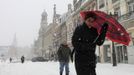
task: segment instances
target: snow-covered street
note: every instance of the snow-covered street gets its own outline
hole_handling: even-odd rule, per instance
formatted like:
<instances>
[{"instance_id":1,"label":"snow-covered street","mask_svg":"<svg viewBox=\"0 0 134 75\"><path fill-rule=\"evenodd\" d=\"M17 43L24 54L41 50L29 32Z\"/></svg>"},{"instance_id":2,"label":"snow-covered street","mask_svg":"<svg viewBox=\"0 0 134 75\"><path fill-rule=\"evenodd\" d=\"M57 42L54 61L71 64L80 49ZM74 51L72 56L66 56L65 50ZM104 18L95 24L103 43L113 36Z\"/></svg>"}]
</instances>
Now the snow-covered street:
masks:
<instances>
[{"instance_id":1,"label":"snow-covered street","mask_svg":"<svg viewBox=\"0 0 134 75\"><path fill-rule=\"evenodd\" d=\"M36 63L31 62L27 62L23 64L19 63L10 63L6 62L8 63L0 63L0 75L59 75L59 63L57 62L34 62ZM102 64L98 63L97 66L97 75L134 75L134 65L126 64L118 64L118 66L116 67L112 67L112 64ZM70 63L70 75L76 75L73 63Z\"/></svg>"}]
</instances>

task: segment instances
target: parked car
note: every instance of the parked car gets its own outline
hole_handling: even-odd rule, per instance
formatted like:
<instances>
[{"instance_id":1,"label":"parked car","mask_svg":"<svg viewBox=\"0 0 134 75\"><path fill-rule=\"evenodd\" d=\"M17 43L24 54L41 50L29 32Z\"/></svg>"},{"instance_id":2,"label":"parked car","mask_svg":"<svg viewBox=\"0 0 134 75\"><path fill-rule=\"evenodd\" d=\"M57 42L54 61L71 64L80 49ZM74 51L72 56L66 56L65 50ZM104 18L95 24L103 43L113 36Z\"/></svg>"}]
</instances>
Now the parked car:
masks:
<instances>
[{"instance_id":1,"label":"parked car","mask_svg":"<svg viewBox=\"0 0 134 75\"><path fill-rule=\"evenodd\" d=\"M45 62L49 60L42 57L35 57L30 60L33 62Z\"/></svg>"}]
</instances>

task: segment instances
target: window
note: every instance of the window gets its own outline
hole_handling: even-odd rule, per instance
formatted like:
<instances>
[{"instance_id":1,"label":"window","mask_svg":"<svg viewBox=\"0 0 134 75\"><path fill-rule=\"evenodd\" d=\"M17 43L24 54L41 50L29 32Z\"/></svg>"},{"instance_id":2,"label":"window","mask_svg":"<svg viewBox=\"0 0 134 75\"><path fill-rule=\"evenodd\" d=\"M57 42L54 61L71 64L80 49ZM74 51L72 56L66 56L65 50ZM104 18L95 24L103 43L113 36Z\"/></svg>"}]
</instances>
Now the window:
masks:
<instances>
[{"instance_id":1,"label":"window","mask_svg":"<svg viewBox=\"0 0 134 75\"><path fill-rule=\"evenodd\" d=\"M82 0L82 2L85 2L87 0Z\"/></svg>"},{"instance_id":2,"label":"window","mask_svg":"<svg viewBox=\"0 0 134 75\"><path fill-rule=\"evenodd\" d=\"M112 3L114 3L119 0L112 0Z\"/></svg>"},{"instance_id":3,"label":"window","mask_svg":"<svg viewBox=\"0 0 134 75\"><path fill-rule=\"evenodd\" d=\"M134 3L134 0L131 0L128 2L133 3Z\"/></svg>"},{"instance_id":4,"label":"window","mask_svg":"<svg viewBox=\"0 0 134 75\"><path fill-rule=\"evenodd\" d=\"M105 0L99 0L99 8L103 8L105 6L104 1Z\"/></svg>"},{"instance_id":5,"label":"window","mask_svg":"<svg viewBox=\"0 0 134 75\"><path fill-rule=\"evenodd\" d=\"M133 5L133 12L134 10L134 3Z\"/></svg>"},{"instance_id":6,"label":"window","mask_svg":"<svg viewBox=\"0 0 134 75\"><path fill-rule=\"evenodd\" d=\"M120 7L118 7L114 9L115 13L117 13L118 16L122 16L121 15Z\"/></svg>"},{"instance_id":7,"label":"window","mask_svg":"<svg viewBox=\"0 0 134 75\"><path fill-rule=\"evenodd\" d=\"M129 0L128 3L128 8L129 12L134 11L134 0Z\"/></svg>"},{"instance_id":8,"label":"window","mask_svg":"<svg viewBox=\"0 0 134 75\"><path fill-rule=\"evenodd\" d=\"M129 12L133 11L132 10L132 7L130 5L129 7Z\"/></svg>"}]
</instances>

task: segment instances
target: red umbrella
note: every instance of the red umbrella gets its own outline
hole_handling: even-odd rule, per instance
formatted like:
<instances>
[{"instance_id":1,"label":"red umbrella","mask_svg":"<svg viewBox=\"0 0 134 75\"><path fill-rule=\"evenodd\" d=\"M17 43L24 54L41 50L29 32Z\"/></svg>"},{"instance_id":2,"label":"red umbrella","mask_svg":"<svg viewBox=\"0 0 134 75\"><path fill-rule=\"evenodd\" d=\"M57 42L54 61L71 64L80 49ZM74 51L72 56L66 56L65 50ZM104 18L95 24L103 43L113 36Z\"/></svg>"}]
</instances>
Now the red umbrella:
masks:
<instances>
[{"instance_id":1,"label":"red umbrella","mask_svg":"<svg viewBox=\"0 0 134 75\"><path fill-rule=\"evenodd\" d=\"M87 16L90 16L95 17L95 21L93 22L95 29L96 27L99 33L103 23L107 22L109 24L107 34L106 32L106 37L111 40L111 41L120 43L125 45L129 45L130 39L129 35L126 31L124 27L123 29L123 27L119 22L109 15L101 11L81 11L80 14L83 20L85 20Z\"/></svg>"}]
</instances>

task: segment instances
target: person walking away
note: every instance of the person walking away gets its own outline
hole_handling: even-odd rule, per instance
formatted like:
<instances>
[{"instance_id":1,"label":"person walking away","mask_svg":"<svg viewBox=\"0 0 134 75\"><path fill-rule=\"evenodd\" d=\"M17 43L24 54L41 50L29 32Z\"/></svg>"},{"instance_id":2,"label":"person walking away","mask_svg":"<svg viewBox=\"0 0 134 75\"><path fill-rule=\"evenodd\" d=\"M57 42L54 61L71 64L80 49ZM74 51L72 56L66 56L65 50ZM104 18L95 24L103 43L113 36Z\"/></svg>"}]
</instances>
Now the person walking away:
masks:
<instances>
[{"instance_id":1,"label":"person walking away","mask_svg":"<svg viewBox=\"0 0 134 75\"><path fill-rule=\"evenodd\" d=\"M23 55L21 58L21 63L24 63L25 59L25 57Z\"/></svg>"},{"instance_id":2,"label":"person walking away","mask_svg":"<svg viewBox=\"0 0 134 75\"><path fill-rule=\"evenodd\" d=\"M10 57L9 61L10 59L10 64L12 62L12 58Z\"/></svg>"},{"instance_id":3,"label":"person walking away","mask_svg":"<svg viewBox=\"0 0 134 75\"><path fill-rule=\"evenodd\" d=\"M62 43L64 44L61 44L57 52L58 56L58 58L60 65L59 70L60 68L60 75L63 75L63 71L65 66L66 75L69 75L69 63L71 52L71 50L66 43Z\"/></svg>"}]
</instances>

